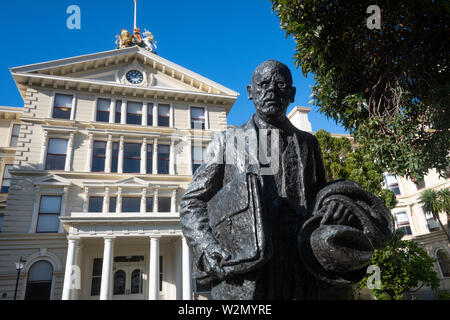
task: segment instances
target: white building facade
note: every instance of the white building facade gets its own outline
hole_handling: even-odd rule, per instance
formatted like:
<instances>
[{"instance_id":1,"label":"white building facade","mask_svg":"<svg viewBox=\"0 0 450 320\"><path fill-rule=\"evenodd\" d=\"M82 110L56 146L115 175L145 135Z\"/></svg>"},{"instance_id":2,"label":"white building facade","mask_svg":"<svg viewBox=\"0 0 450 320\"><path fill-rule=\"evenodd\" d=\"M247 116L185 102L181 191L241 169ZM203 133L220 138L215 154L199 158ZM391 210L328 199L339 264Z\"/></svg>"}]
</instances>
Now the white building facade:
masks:
<instances>
[{"instance_id":1,"label":"white building facade","mask_svg":"<svg viewBox=\"0 0 450 320\"><path fill-rule=\"evenodd\" d=\"M21 257L26 260L18 282L17 299L155 299L191 299L193 295L190 254L182 234L179 221L179 201L199 164L214 132L227 129L226 117L237 98L237 93L142 48L136 46L16 68L10 71L24 100L24 106L11 180L0 236L0 299L12 299L15 292L16 274L13 263Z\"/></svg>"}]
</instances>

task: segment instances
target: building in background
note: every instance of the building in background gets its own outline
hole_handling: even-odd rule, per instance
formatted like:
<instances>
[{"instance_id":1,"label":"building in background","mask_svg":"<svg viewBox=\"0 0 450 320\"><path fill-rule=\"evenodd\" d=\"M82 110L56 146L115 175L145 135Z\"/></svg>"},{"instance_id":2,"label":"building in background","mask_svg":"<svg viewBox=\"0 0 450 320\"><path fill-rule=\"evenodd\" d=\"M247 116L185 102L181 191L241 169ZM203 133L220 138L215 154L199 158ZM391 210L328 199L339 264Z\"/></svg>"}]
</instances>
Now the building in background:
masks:
<instances>
[{"instance_id":1,"label":"building in background","mask_svg":"<svg viewBox=\"0 0 450 320\"><path fill-rule=\"evenodd\" d=\"M26 261L19 280L17 299L192 299L192 293L189 250L183 238L179 221L179 200L204 156L204 151L214 132L227 129L226 117L238 96L235 92L138 46L132 46L115 50L14 68L10 70L24 101L23 112L0 110L0 122L7 138L1 146L7 168L2 184L8 192L7 204L2 214L3 224L0 236L0 299L13 299L16 276L15 263L21 256ZM18 145L13 162L14 148L9 147L10 140ZM19 116L21 128L18 132ZM2 161L2 174L5 166Z\"/></svg>"}]
</instances>

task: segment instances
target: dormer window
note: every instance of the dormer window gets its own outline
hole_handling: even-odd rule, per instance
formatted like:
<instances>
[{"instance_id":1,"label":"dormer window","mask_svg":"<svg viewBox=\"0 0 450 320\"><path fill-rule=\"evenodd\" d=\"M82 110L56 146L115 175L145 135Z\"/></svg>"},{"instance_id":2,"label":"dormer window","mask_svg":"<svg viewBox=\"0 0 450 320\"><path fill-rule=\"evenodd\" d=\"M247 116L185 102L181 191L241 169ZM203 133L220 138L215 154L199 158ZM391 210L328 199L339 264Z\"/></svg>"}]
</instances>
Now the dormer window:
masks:
<instances>
[{"instance_id":1,"label":"dormer window","mask_svg":"<svg viewBox=\"0 0 450 320\"><path fill-rule=\"evenodd\" d=\"M62 119L69 119L71 118L71 114L73 101L73 95L57 94L55 96L53 110L53 118Z\"/></svg>"}]
</instances>

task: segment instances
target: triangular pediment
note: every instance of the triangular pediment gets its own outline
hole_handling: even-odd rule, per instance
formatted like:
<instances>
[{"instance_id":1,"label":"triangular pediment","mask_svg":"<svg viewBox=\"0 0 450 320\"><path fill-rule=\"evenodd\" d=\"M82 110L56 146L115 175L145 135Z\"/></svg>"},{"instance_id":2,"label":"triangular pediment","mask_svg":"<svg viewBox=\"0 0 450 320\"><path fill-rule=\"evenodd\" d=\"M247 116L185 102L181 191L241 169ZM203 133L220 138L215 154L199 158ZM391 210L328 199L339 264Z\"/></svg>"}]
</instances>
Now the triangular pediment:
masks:
<instances>
[{"instance_id":1,"label":"triangular pediment","mask_svg":"<svg viewBox=\"0 0 450 320\"><path fill-rule=\"evenodd\" d=\"M165 59L153 53L138 47L133 47L109 51L25 66L10 69L13 76L24 97L23 86L35 83L45 86L54 86L60 84L70 88L89 88L90 91L97 87L104 91L107 86L113 87L113 92L121 92L121 90L148 90L148 96L166 95L170 94L181 99L187 99L185 95L201 95L195 99L212 99L216 101L221 98L236 100L238 93L198 74ZM138 83L131 83L126 76L128 72L136 69L144 78Z\"/></svg>"},{"instance_id":2,"label":"triangular pediment","mask_svg":"<svg viewBox=\"0 0 450 320\"><path fill-rule=\"evenodd\" d=\"M52 174L37 179L34 181L34 185L41 186L68 186L72 183L70 181L57 175Z\"/></svg>"},{"instance_id":3,"label":"triangular pediment","mask_svg":"<svg viewBox=\"0 0 450 320\"><path fill-rule=\"evenodd\" d=\"M133 177L118 181L114 184L120 187L133 186L148 186L149 184L150 183L146 181L136 177Z\"/></svg>"}]
</instances>

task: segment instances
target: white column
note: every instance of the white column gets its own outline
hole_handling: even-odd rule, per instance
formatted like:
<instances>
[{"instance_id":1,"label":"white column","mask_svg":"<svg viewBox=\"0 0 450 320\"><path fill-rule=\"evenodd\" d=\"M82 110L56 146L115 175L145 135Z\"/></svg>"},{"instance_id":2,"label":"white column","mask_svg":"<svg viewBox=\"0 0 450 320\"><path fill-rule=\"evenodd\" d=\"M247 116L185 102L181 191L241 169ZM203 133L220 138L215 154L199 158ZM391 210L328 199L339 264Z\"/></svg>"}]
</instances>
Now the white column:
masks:
<instances>
[{"instance_id":1,"label":"white column","mask_svg":"<svg viewBox=\"0 0 450 320\"><path fill-rule=\"evenodd\" d=\"M183 300L192 300L192 295L191 274L191 255L190 250L188 246L184 237L182 239L182 272L183 294Z\"/></svg>"},{"instance_id":2,"label":"white column","mask_svg":"<svg viewBox=\"0 0 450 320\"><path fill-rule=\"evenodd\" d=\"M172 103L170 104L169 115L169 127L172 128L174 127L174 108Z\"/></svg>"},{"instance_id":3,"label":"white column","mask_svg":"<svg viewBox=\"0 0 450 320\"><path fill-rule=\"evenodd\" d=\"M71 165L73 152L74 134L75 133L70 133L68 142L67 147L66 155L65 168L64 170L67 172L67 171L71 171Z\"/></svg>"},{"instance_id":4,"label":"white column","mask_svg":"<svg viewBox=\"0 0 450 320\"><path fill-rule=\"evenodd\" d=\"M158 103L154 102L153 107L152 117L153 121L153 126L158 126L158 109L157 104Z\"/></svg>"},{"instance_id":5,"label":"white column","mask_svg":"<svg viewBox=\"0 0 450 320\"><path fill-rule=\"evenodd\" d=\"M112 292L112 269L113 265L114 247L114 237L104 237L104 248L103 261L102 272L101 283L100 296L100 300L111 300Z\"/></svg>"},{"instance_id":6,"label":"white column","mask_svg":"<svg viewBox=\"0 0 450 320\"><path fill-rule=\"evenodd\" d=\"M146 211L146 202L147 188L143 188L142 191L141 196L140 211L141 213L145 213Z\"/></svg>"},{"instance_id":7,"label":"white column","mask_svg":"<svg viewBox=\"0 0 450 320\"><path fill-rule=\"evenodd\" d=\"M69 190L68 186L64 186L63 190L62 201L61 200L60 216L62 217L66 216L66 211L68 199L68 194ZM62 223L60 221L59 223L59 233L64 233L64 228Z\"/></svg>"},{"instance_id":8,"label":"white column","mask_svg":"<svg viewBox=\"0 0 450 320\"><path fill-rule=\"evenodd\" d=\"M75 111L77 104L77 95L75 94L73 95L72 106L70 116L70 120L75 120Z\"/></svg>"},{"instance_id":9,"label":"white column","mask_svg":"<svg viewBox=\"0 0 450 320\"><path fill-rule=\"evenodd\" d=\"M149 274L149 300L158 300L159 296L159 237L152 236L150 240L150 251Z\"/></svg>"},{"instance_id":10,"label":"white column","mask_svg":"<svg viewBox=\"0 0 450 320\"><path fill-rule=\"evenodd\" d=\"M174 175L175 173L175 141L172 140L170 146L169 166L169 173L170 175Z\"/></svg>"},{"instance_id":11,"label":"white column","mask_svg":"<svg viewBox=\"0 0 450 320\"><path fill-rule=\"evenodd\" d=\"M171 201L171 213L175 213L177 210L176 205L176 201L177 191L175 188L172 192Z\"/></svg>"},{"instance_id":12,"label":"white column","mask_svg":"<svg viewBox=\"0 0 450 320\"><path fill-rule=\"evenodd\" d=\"M204 114L205 118L205 130L209 130L210 129L209 124L209 115L208 108L206 105L204 108L205 116Z\"/></svg>"},{"instance_id":13,"label":"white column","mask_svg":"<svg viewBox=\"0 0 450 320\"><path fill-rule=\"evenodd\" d=\"M109 122L110 123L115 123L115 114L116 110L115 107L116 109L115 103L116 105L116 99L111 99L110 107Z\"/></svg>"},{"instance_id":14,"label":"white column","mask_svg":"<svg viewBox=\"0 0 450 320\"><path fill-rule=\"evenodd\" d=\"M112 154L112 136L110 133L108 136L106 147L105 167L105 173L109 173L111 172Z\"/></svg>"},{"instance_id":15,"label":"white column","mask_svg":"<svg viewBox=\"0 0 450 320\"><path fill-rule=\"evenodd\" d=\"M153 149L153 153L152 170L152 174L157 174L158 172L158 139L156 138L154 138Z\"/></svg>"},{"instance_id":16,"label":"white column","mask_svg":"<svg viewBox=\"0 0 450 320\"><path fill-rule=\"evenodd\" d=\"M126 124L127 107L127 100L125 99L122 100L121 111L121 119L120 123L122 124Z\"/></svg>"},{"instance_id":17,"label":"white column","mask_svg":"<svg viewBox=\"0 0 450 320\"><path fill-rule=\"evenodd\" d=\"M159 195L158 189L156 189L154 190L153 203L153 212L158 212L158 193Z\"/></svg>"},{"instance_id":18,"label":"white column","mask_svg":"<svg viewBox=\"0 0 450 320\"><path fill-rule=\"evenodd\" d=\"M116 204L116 213L121 213L122 205L122 188L120 187L118 187L118 190Z\"/></svg>"},{"instance_id":19,"label":"white column","mask_svg":"<svg viewBox=\"0 0 450 320\"><path fill-rule=\"evenodd\" d=\"M67 256L66 260L64 282L62 296L62 300L72 300L74 291L73 284L79 280L74 277L81 276L77 272L77 268L73 268L77 265L77 247L79 242L79 238L73 237L68 237L68 245Z\"/></svg>"},{"instance_id":20,"label":"white column","mask_svg":"<svg viewBox=\"0 0 450 320\"><path fill-rule=\"evenodd\" d=\"M109 207L110 193L110 189L111 188L107 187L105 189L105 195L103 199L103 203L102 212L104 213L108 213L109 211Z\"/></svg>"},{"instance_id":21,"label":"white column","mask_svg":"<svg viewBox=\"0 0 450 320\"><path fill-rule=\"evenodd\" d=\"M148 103L146 102L143 103L142 112L142 119L141 117L142 121L142 126L146 126L148 125L147 121L148 123Z\"/></svg>"},{"instance_id":22,"label":"white column","mask_svg":"<svg viewBox=\"0 0 450 320\"><path fill-rule=\"evenodd\" d=\"M48 148L48 131L44 130L43 135L42 147L42 151L40 156L40 160L39 164L41 169L44 169L45 167L46 156Z\"/></svg>"},{"instance_id":23,"label":"white column","mask_svg":"<svg viewBox=\"0 0 450 320\"><path fill-rule=\"evenodd\" d=\"M148 138L144 137L142 142L141 151L141 156L140 169L140 173L142 174L146 174L147 168L147 139Z\"/></svg>"},{"instance_id":24,"label":"white column","mask_svg":"<svg viewBox=\"0 0 450 320\"><path fill-rule=\"evenodd\" d=\"M83 212L88 212L88 194L89 190L88 187L84 187L84 191L83 204Z\"/></svg>"},{"instance_id":25,"label":"white column","mask_svg":"<svg viewBox=\"0 0 450 320\"><path fill-rule=\"evenodd\" d=\"M93 133L89 134L88 143L88 147L87 156L85 172L91 172L92 166L93 145L93 144Z\"/></svg>"},{"instance_id":26,"label":"white column","mask_svg":"<svg viewBox=\"0 0 450 320\"><path fill-rule=\"evenodd\" d=\"M118 173L123 173L123 165L124 147L124 137L122 136L120 136L119 146L118 159Z\"/></svg>"}]
</instances>

